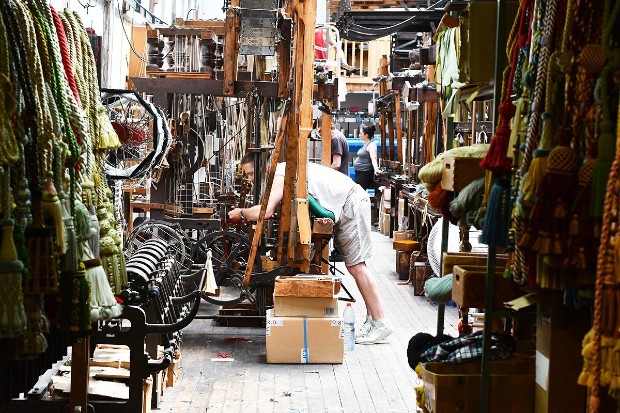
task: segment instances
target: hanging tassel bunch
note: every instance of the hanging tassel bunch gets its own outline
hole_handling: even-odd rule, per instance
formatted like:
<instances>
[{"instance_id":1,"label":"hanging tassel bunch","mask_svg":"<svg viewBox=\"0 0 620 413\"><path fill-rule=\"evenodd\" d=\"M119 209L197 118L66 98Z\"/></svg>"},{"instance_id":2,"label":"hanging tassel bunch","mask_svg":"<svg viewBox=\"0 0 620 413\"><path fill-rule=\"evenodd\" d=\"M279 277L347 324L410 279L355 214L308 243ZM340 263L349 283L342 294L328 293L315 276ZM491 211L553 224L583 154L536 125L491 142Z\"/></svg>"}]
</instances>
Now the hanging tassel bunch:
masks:
<instances>
[{"instance_id":1,"label":"hanging tassel bunch","mask_svg":"<svg viewBox=\"0 0 620 413\"><path fill-rule=\"evenodd\" d=\"M510 123L516 112L516 107L510 100L506 100L499 106L499 111L500 121L485 158L481 161L480 166L492 172L497 175L505 175L510 174L512 167L511 159L506 156L509 146L511 132Z\"/></svg>"},{"instance_id":2,"label":"hanging tassel bunch","mask_svg":"<svg viewBox=\"0 0 620 413\"><path fill-rule=\"evenodd\" d=\"M511 210L510 192L511 188L510 182L507 178L499 177L494 180L488 204L484 218L484 222L480 242L490 246L501 247L506 247L508 240L508 230L510 226Z\"/></svg>"},{"instance_id":3,"label":"hanging tassel bunch","mask_svg":"<svg viewBox=\"0 0 620 413\"><path fill-rule=\"evenodd\" d=\"M91 225L91 216L85 205L80 202L76 202L76 227L78 244L82 261L85 267L85 275L90 287L90 320L94 321L117 317L121 314L122 309L117 303L107 278L106 272L101 265L101 260L95 257L89 247L88 241L95 236L97 229Z\"/></svg>"}]
</instances>

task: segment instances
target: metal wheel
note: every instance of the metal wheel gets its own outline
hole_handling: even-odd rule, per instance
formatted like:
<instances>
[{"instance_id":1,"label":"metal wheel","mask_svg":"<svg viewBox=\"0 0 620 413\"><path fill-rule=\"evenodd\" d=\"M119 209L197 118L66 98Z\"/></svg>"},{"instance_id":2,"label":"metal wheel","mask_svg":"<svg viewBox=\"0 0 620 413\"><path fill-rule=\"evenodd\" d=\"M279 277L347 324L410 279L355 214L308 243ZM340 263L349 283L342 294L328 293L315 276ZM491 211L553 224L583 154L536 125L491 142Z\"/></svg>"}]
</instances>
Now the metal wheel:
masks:
<instances>
[{"instance_id":1,"label":"metal wheel","mask_svg":"<svg viewBox=\"0 0 620 413\"><path fill-rule=\"evenodd\" d=\"M155 220L148 220L135 228L126 241L124 251L127 261L148 239L159 239L165 241L168 250L177 261L182 270L188 270L191 266L189 251L191 243L179 224L171 223L165 221Z\"/></svg>"},{"instance_id":2,"label":"metal wheel","mask_svg":"<svg viewBox=\"0 0 620 413\"><path fill-rule=\"evenodd\" d=\"M252 242L244 234L228 231L218 231L210 234L199 240L192 248L192 261L197 264L205 264L207 257L207 251L212 250L212 262L215 279L219 289L219 296L210 296L203 293L202 298L208 302L219 305L231 305L247 300L251 302L255 302L254 290L242 286ZM256 260L253 271L260 271L260 260Z\"/></svg>"}]
</instances>

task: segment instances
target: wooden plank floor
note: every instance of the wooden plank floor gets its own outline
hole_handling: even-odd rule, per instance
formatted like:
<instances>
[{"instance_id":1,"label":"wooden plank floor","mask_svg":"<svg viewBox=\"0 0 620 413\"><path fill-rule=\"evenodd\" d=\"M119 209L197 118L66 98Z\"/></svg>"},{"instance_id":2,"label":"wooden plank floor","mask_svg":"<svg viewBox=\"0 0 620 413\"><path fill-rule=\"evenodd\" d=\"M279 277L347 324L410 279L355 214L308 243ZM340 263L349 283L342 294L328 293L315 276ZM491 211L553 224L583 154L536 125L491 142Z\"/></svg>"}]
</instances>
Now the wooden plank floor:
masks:
<instances>
[{"instance_id":1,"label":"wooden plank floor","mask_svg":"<svg viewBox=\"0 0 620 413\"><path fill-rule=\"evenodd\" d=\"M164 391L158 412L223 412L284 412L288 413L317 412L416 412L414 387L418 385L415 373L408 367L406 352L409 339L418 332L436 334L437 308L422 297L414 297L412 285L397 285L398 277L395 271L395 253L392 249L392 239L373 231L373 258L367 263L376 278L386 314L396 330L385 344L357 345L355 351L346 354L342 365L285 365L267 364L265 360L265 328L220 327L212 320L196 319L183 332L182 352L180 375L176 385ZM344 271L343 282L357 300L354 305L358 327L365 317L364 304L353 280L340 262L337 267ZM457 310L448 306L445 318L445 333L457 336ZM210 361L219 354L230 354L234 362ZM201 314L214 314L217 309L203 302Z\"/></svg>"}]
</instances>

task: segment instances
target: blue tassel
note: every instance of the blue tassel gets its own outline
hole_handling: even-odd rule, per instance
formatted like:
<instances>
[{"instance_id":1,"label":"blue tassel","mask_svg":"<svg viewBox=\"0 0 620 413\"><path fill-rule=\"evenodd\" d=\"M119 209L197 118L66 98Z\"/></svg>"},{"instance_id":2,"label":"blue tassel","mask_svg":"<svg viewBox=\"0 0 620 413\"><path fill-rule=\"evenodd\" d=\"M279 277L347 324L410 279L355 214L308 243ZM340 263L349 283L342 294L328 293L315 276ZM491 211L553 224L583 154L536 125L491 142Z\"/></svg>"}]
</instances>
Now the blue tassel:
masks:
<instances>
[{"instance_id":1,"label":"blue tassel","mask_svg":"<svg viewBox=\"0 0 620 413\"><path fill-rule=\"evenodd\" d=\"M508 232L510 227L511 211L510 193L511 187L510 180L505 178L496 178L493 185L485 213L483 230L479 241L490 246L501 247L506 247L508 242Z\"/></svg>"}]
</instances>

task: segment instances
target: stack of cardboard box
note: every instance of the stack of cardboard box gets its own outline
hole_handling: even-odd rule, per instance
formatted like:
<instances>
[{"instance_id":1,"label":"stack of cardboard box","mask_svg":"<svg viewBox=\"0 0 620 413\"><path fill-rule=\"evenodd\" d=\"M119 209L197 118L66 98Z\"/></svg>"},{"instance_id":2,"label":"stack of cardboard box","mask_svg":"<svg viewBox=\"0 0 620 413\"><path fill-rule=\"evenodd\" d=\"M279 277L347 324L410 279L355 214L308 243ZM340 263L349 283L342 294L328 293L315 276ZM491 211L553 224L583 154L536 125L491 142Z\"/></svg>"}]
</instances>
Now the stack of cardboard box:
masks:
<instances>
[{"instance_id":1,"label":"stack of cardboard box","mask_svg":"<svg viewBox=\"0 0 620 413\"><path fill-rule=\"evenodd\" d=\"M390 231L390 222L391 200L391 188L385 188L383 189L379 208L379 231L384 235L389 235Z\"/></svg>"},{"instance_id":2,"label":"stack of cardboard box","mask_svg":"<svg viewBox=\"0 0 620 413\"><path fill-rule=\"evenodd\" d=\"M274 309L267 311L266 332L266 354L268 363L291 363L298 364L321 363L342 363L344 353L343 322L339 314L337 294L340 286L340 280L334 277L317 275L288 276L277 277L274 287Z\"/></svg>"}]
</instances>

